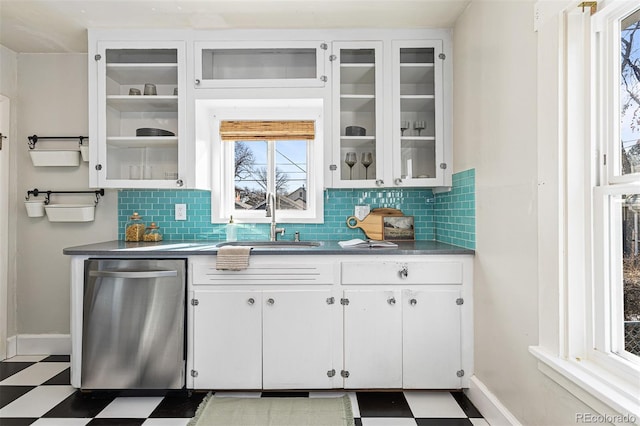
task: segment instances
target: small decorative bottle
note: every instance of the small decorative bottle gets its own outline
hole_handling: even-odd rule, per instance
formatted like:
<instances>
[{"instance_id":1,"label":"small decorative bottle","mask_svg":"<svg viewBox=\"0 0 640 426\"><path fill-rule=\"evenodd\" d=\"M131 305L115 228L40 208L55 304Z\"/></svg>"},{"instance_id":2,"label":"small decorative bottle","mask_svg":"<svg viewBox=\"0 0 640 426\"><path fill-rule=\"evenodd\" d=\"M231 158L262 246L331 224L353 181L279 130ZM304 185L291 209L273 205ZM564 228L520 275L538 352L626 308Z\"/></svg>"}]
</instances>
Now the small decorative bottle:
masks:
<instances>
[{"instance_id":1,"label":"small decorative bottle","mask_svg":"<svg viewBox=\"0 0 640 426\"><path fill-rule=\"evenodd\" d=\"M226 227L225 232L226 230L226 241L233 242L233 241L237 241L237 228L232 216L230 216L230 220Z\"/></svg>"},{"instance_id":2,"label":"small decorative bottle","mask_svg":"<svg viewBox=\"0 0 640 426\"><path fill-rule=\"evenodd\" d=\"M145 241L162 241L162 234L159 229L159 226L154 222L153 221L147 229L146 230L143 239Z\"/></svg>"},{"instance_id":3,"label":"small decorative bottle","mask_svg":"<svg viewBox=\"0 0 640 426\"><path fill-rule=\"evenodd\" d=\"M128 221L125 227L125 241L143 241L143 238L146 227L143 221L141 216L135 211L132 216L130 216Z\"/></svg>"}]
</instances>

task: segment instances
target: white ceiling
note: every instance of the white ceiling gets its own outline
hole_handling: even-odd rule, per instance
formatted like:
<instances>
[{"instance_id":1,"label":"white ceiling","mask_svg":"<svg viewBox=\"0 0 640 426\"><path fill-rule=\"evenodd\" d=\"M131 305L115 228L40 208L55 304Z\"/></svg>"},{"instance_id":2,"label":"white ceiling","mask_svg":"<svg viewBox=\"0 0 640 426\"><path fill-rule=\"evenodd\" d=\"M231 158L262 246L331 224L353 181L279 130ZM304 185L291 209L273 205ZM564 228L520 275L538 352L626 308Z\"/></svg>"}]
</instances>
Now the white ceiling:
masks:
<instances>
[{"instance_id":1,"label":"white ceiling","mask_svg":"<svg viewBox=\"0 0 640 426\"><path fill-rule=\"evenodd\" d=\"M177 28L213 29L252 28L260 29L317 28L451 28L456 20L471 0L203 0L196 1L187 0L0 0L0 44L18 53L58 53L87 51L86 28Z\"/></svg>"}]
</instances>

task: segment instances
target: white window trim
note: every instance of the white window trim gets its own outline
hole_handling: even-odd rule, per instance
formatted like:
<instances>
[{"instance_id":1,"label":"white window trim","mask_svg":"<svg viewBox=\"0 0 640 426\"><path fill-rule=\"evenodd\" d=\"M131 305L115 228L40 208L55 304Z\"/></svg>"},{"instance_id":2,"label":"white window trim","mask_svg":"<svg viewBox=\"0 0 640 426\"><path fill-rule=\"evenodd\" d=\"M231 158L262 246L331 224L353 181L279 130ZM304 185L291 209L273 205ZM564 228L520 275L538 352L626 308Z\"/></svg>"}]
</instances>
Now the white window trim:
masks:
<instances>
[{"instance_id":1,"label":"white window trim","mask_svg":"<svg viewBox=\"0 0 640 426\"><path fill-rule=\"evenodd\" d=\"M233 163L233 149L220 139L220 122L226 120L312 120L316 122L315 131L315 139L308 144L308 167L307 210L277 210L277 220L281 223L324 223L323 172L324 132L323 99L219 99L217 100L197 100L196 105L196 142L203 140L211 144L212 186L211 223L228 223L230 214L234 215L234 222L243 223L269 223L272 219L265 216L264 212L238 212L230 213L233 209L228 203L230 199L227 195L234 192L233 179L224 178L234 171L228 169Z\"/></svg>"},{"instance_id":2,"label":"white window trim","mask_svg":"<svg viewBox=\"0 0 640 426\"><path fill-rule=\"evenodd\" d=\"M557 295L557 320L555 333L550 328L554 322L542 317L554 306L541 298L541 345L529 349L539 362L539 369L599 413L614 416L605 420L617 424L640 422L640 366L634 362L607 351L611 346L602 343L610 337L590 328L595 315L597 320L611 320L610 313L595 309L598 300L610 295L590 283L603 274L602 268L592 268L592 251L602 247L608 233L592 231L604 210L603 201L608 193L638 193L638 187L624 184L632 180L626 177L613 179L607 170L592 165L601 164L603 151L595 150L605 133L611 131L612 119L602 123L595 118L611 115L607 111L597 110L584 111L584 105L602 105L606 102L593 102L598 93L589 92L595 75L591 75L592 59L598 59L589 48L588 14L578 13L578 2L574 2L562 13L560 21L560 65L559 69L560 105L560 140L565 148L560 150L558 195L560 208L558 222L560 256ZM613 1L598 12L598 30L626 8L637 7L637 2ZM601 175L611 183L622 184L613 192L611 188L591 190ZM607 154L611 162L618 159L613 147ZM601 63L597 63L597 72L612 72ZM606 94L609 105L616 96L609 90ZM601 249L593 255L604 257ZM608 39L608 50L614 47ZM584 140L592 140L591 144L585 144ZM557 341L549 340L555 334Z\"/></svg>"}]
</instances>

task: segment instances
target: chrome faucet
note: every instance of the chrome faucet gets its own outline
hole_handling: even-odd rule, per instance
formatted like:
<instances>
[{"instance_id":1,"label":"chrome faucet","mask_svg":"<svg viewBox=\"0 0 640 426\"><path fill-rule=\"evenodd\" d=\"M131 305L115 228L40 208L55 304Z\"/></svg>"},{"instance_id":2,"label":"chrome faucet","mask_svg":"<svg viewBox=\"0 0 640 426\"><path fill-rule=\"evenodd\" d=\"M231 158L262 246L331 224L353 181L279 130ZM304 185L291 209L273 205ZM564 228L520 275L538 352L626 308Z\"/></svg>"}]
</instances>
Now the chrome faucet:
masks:
<instances>
[{"instance_id":1,"label":"chrome faucet","mask_svg":"<svg viewBox=\"0 0 640 426\"><path fill-rule=\"evenodd\" d=\"M270 241L277 241L277 234L280 234L282 237L285 233L285 228L278 228L276 221L276 212L275 200L276 202L275 194L271 193L268 193L267 196L266 213L266 217L271 217L270 232Z\"/></svg>"}]
</instances>

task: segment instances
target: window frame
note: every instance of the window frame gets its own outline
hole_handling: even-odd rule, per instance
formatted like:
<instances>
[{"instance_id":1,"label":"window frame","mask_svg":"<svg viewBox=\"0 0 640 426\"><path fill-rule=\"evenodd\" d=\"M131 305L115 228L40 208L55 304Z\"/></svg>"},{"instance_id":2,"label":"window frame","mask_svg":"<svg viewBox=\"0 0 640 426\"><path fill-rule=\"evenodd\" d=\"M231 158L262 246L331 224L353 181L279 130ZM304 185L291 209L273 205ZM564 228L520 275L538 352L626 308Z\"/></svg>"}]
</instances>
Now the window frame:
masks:
<instances>
[{"instance_id":1,"label":"window frame","mask_svg":"<svg viewBox=\"0 0 640 426\"><path fill-rule=\"evenodd\" d=\"M580 11L579 2L573 2L560 14L559 73L559 132L561 147L559 151L558 176L560 209L558 218L559 250L557 301L557 323L549 322L540 317L541 346L530 347L530 351L539 361L539 369L601 414L630 415L633 423L640 419L640 364L636 358L629 358L613 352L619 344L620 334L613 322L621 309L620 293L612 279L619 279L610 262L610 247L622 237L614 232L616 224L609 221L610 196L640 192L640 174L616 176L614 168L619 162L619 124L619 66L619 20L639 7L636 2L612 1L590 18L588 9ZM554 307L546 300L540 299L541 314ZM555 336L556 342L547 338Z\"/></svg>"},{"instance_id":2,"label":"window frame","mask_svg":"<svg viewBox=\"0 0 640 426\"><path fill-rule=\"evenodd\" d=\"M197 103L197 121L206 121L206 125L197 126L202 134L196 137L196 144L202 138L211 144L211 162L212 166L211 187L211 222L215 224L228 223L232 214L235 223L270 223L271 218L265 216L264 211L256 212L235 210L234 161L232 143L222 141L220 134L220 122L228 120L315 120L315 138L307 143L308 184L307 193L307 210L276 210L276 217L279 223L324 223L323 175L324 147L324 99L304 99L232 99L202 100Z\"/></svg>"}]
</instances>

